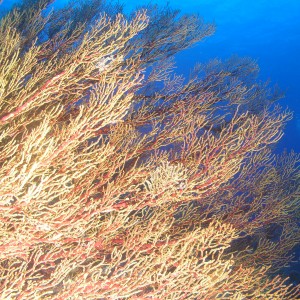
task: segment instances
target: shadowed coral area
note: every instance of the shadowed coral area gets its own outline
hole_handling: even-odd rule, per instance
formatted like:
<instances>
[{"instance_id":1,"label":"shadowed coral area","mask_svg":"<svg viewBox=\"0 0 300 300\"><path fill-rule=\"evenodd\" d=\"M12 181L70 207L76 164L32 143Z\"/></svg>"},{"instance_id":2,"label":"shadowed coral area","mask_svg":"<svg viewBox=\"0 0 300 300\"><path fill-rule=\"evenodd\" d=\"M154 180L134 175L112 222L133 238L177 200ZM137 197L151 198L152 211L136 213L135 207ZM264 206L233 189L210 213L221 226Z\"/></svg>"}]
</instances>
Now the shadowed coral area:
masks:
<instances>
[{"instance_id":1,"label":"shadowed coral area","mask_svg":"<svg viewBox=\"0 0 300 300\"><path fill-rule=\"evenodd\" d=\"M232 57L225 61L216 59L193 67L188 78L176 73L174 55L213 34L215 28L195 15L183 15L169 7L146 6L126 17L122 13L123 7L119 4L106 3L100 0L73 2L59 10L50 11L51 0L24 0L0 19L0 210L0 299L7 299L283 299L299 299L299 287L280 276L293 258L293 250L299 242L300 155L294 152L277 155L272 153L273 147L282 136L285 124L293 115L276 104L282 95L278 89L257 81L258 65L250 58Z\"/></svg>"}]
</instances>

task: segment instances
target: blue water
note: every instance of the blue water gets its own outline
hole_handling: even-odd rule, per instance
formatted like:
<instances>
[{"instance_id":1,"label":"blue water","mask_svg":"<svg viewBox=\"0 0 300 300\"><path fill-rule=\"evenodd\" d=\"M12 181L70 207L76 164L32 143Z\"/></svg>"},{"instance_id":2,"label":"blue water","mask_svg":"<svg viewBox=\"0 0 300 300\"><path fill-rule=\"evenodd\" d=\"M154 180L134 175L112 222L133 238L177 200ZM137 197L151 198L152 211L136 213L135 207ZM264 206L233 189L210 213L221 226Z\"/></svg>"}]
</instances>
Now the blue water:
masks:
<instances>
[{"instance_id":1,"label":"blue water","mask_svg":"<svg viewBox=\"0 0 300 300\"><path fill-rule=\"evenodd\" d=\"M278 84L280 88L284 90L286 97L280 101L281 105L289 107L294 113L294 119L288 123L284 136L277 147L279 151L285 148L300 151L300 0L257 0L253 1L239 0L181 0L170 1L171 6L180 8L182 12L193 13L198 13L207 21L216 23L217 28L216 33L198 46L184 52L179 57L179 65L184 72L188 72L187 66L191 66L198 61L206 61L215 57L225 59L235 54L241 56L249 56L257 60L260 67L260 80L266 80L270 79L271 83ZM137 1L128 1L132 4Z\"/></svg>"},{"instance_id":2,"label":"blue water","mask_svg":"<svg viewBox=\"0 0 300 300\"><path fill-rule=\"evenodd\" d=\"M179 71L188 74L189 69L195 62L218 58L225 59L235 54L241 56L249 56L257 60L260 67L260 80L266 80L270 79L271 83L278 84L280 88L284 90L286 97L280 101L281 105L289 107L294 113L294 119L288 123L284 136L278 146L279 152L285 148L300 151L300 0L257 0L253 1L239 0L187 0L183 1L175 0L169 2L172 7L181 9L184 13L198 13L207 21L216 23L217 28L216 33L197 46L185 51L178 56ZM126 1L133 8L136 1Z\"/></svg>"}]
</instances>

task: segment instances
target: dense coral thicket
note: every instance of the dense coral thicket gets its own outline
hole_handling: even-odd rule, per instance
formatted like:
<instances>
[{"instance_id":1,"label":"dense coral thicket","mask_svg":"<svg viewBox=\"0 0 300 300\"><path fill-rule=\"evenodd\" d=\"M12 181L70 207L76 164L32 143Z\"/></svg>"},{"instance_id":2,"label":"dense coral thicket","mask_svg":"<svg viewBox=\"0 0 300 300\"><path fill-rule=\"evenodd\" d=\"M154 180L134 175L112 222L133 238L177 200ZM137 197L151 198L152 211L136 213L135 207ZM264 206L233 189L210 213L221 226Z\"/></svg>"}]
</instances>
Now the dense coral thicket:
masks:
<instances>
[{"instance_id":1,"label":"dense coral thicket","mask_svg":"<svg viewBox=\"0 0 300 300\"><path fill-rule=\"evenodd\" d=\"M173 55L212 34L215 26L203 23L197 16L182 15L168 7L147 6L125 18L120 4L107 4L99 0L74 2L59 11L48 10L51 0L27 0L1 17L0 28L0 299L164 299L297 299L300 289L289 285L278 274L292 259L292 250L299 241L299 155L294 153L277 156L271 153L273 146L282 135L284 125L292 115L273 103L281 96L276 90L256 81L258 66L250 59L233 57L224 62L216 60L195 66L187 79L175 73Z\"/></svg>"}]
</instances>

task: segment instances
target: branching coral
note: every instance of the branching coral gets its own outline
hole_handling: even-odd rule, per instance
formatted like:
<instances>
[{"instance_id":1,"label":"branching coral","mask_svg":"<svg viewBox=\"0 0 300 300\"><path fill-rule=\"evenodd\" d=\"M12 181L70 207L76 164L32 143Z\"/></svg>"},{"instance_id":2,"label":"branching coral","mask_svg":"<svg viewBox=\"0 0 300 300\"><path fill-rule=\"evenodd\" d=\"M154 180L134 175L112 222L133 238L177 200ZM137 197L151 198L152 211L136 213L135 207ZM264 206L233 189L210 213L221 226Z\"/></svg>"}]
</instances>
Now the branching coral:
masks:
<instances>
[{"instance_id":1,"label":"branching coral","mask_svg":"<svg viewBox=\"0 0 300 300\"><path fill-rule=\"evenodd\" d=\"M168 7L161 9L151 5L127 18L121 14L121 7L93 1L93 10L84 2L68 6L55 14L46 10L52 0L28 0L8 13L0 22L0 293L0 299L251 299L294 299L299 296L299 287L290 286L276 274L290 259L289 251L299 242L299 156L294 153L275 158L269 148L281 138L284 125L291 117L291 113L273 105L275 94L267 96L267 87L256 83L257 64L249 59L233 58L225 62L215 61L195 67L188 80L174 73L174 62L170 57L213 33L214 27L193 16L182 16ZM274 224L281 230L276 240L267 234Z\"/></svg>"}]
</instances>

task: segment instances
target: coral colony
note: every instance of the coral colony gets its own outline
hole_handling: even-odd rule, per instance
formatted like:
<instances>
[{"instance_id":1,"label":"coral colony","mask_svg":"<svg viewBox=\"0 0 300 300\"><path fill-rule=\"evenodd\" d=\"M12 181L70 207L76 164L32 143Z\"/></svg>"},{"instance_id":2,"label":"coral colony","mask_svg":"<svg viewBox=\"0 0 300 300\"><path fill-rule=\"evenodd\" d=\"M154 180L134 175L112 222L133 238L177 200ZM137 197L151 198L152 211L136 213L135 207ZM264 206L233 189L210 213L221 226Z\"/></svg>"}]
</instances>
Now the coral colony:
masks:
<instances>
[{"instance_id":1,"label":"coral colony","mask_svg":"<svg viewBox=\"0 0 300 300\"><path fill-rule=\"evenodd\" d=\"M294 248L299 243L300 189L299 155L292 152L277 156L272 153L274 144L282 137L285 124L291 119L291 112L282 109L277 105L278 93L267 85L256 81L259 66L249 58L232 57L225 61L214 60L192 67L188 79L175 73L174 55L213 34L215 28L193 15L183 15L169 7L147 6L126 17L122 13L122 6L97 0L72 2L60 10L51 10L52 0L25 0L0 18L0 220L0 299L136 299L240 299L299 299L299 287L287 277L290 263L294 258Z\"/></svg>"}]
</instances>

